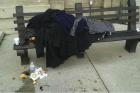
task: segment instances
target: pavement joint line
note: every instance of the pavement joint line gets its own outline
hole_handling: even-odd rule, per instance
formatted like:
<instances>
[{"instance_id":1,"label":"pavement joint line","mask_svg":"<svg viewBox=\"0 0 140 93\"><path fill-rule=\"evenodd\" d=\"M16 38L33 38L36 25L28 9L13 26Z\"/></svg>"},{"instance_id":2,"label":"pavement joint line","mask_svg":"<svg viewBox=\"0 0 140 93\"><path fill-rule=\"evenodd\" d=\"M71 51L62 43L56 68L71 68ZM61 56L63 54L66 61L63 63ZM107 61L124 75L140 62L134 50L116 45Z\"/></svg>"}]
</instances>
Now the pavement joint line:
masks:
<instances>
[{"instance_id":1,"label":"pavement joint line","mask_svg":"<svg viewBox=\"0 0 140 93\"><path fill-rule=\"evenodd\" d=\"M89 62L93 67L100 79L108 93L110 93L109 88L108 90L107 86L103 80L100 74L93 63L92 62L90 58L87 53L85 53L87 58L89 61Z\"/></svg>"}]
</instances>

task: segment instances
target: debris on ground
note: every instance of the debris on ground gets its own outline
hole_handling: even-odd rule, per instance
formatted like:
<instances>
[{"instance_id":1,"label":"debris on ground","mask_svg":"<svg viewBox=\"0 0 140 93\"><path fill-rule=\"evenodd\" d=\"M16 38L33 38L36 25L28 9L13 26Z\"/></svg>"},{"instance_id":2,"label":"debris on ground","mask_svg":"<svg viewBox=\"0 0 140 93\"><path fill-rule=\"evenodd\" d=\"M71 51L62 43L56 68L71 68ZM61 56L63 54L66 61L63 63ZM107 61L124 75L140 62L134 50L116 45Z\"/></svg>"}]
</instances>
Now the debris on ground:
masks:
<instances>
[{"instance_id":1,"label":"debris on ground","mask_svg":"<svg viewBox=\"0 0 140 93\"><path fill-rule=\"evenodd\" d=\"M20 77L21 80L27 79L29 77L25 74L21 74Z\"/></svg>"},{"instance_id":2,"label":"debris on ground","mask_svg":"<svg viewBox=\"0 0 140 93\"><path fill-rule=\"evenodd\" d=\"M140 28L137 28L137 31L140 32Z\"/></svg>"},{"instance_id":3,"label":"debris on ground","mask_svg":"<svg viewBox=\"0 0 140 93\"><path fill-rule=\"evenodd\" d=\"M37 85L39 83L36 81L37 80L33 81L33 85Z\"/></svg>"},{"instance_id":4,"label":"debris on ground","mask_svg":"<svg viewBox=\"0 0 140 93\"><path fill-rule=\"evenodd\" d=\"M40 85L40 90L43 91L44 90L42 85L41 87Z\"/></svg>"},{"instance_id":5,"label":"debris on ground","mask_svg":"<svg viewBox=\"0 0 140 93\"><path fill-rule=\"evenodd\" d=\"M20 78L22 80L27 79L30 74L29 70L27 71L25 71L21 73Z\"/></svg>"},{"instance_id":6,"label":"debris on ground","mask_svg":"<svg viewBox=\"0 0 140 93\"><path fill-rule=\"evenodd\" d=\"M39 69L35 69L35 71L30 74L30 78L34 81L40 79L44 79L42 78L47 77L47 73L41 68L37 68Z\"/></svg>"},{"instance_id":7,"label":"debris on ground","mask_svg":"<svg viewBox=\"0 0 140 93\"><path fill-rule=\"evenodd\" d=\"M30 75L30 71L25 71L21 74L24 74L28 76Z\"/></svg>"},{"instance_id":8,"label":"debris on ground","mask_svg":"<svg viewBox=\"0 0 140 93\"><path fill-rule=\"evenodd\" d=\"M35 66L33 62L31 62L28 70L21 73L20 78L21 79L23 80L29 78L33 80L33 85L37 85L39 80L47 77L48 76L47 71L45 71L40 67ZM43 90L43 87L42 88Z\"/></svg>"},{"instance_id":9,"label":"debris on ground","mask_svg":"<svg viewBox=\"0 0 140 93\"><path fill-rule=\"evenodd\" d=\"M12 80L15 80L17 78L13 77Z\"/></svg>"},{"instance_id":10,"label":"debris on ground","mask_svg":"<svg viewBox=\"0 0 140 93\"><path fill-rule=\"evenodd\" d=\"M119 57L120 58L122 58L121 54Z\"/></svg>"},{"instance_id":11,"label":"debris on ground","mask_svg":"<svg viewBox=\"0 0 140 93\"><path fill-rule=\"evenodd\" d=\"M15 45L19 45L19 38L17 37L18 38L14 38L14 43Z\"/></svg>"}]
</instances>

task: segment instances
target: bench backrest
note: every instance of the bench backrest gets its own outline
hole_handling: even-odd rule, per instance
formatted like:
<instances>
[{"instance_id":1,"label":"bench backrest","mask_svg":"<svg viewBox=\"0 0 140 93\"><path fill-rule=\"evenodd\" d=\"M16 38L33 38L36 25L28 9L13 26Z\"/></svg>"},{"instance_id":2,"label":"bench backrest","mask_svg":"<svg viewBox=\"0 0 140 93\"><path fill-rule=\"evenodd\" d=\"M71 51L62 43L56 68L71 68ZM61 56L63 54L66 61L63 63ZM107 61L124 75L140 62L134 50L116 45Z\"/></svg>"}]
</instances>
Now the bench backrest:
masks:
<instances>
[{"instance_id":1,"label":"bench backrest","mask_svg":"<svg viewBox=\"0 0 140 93\"><path fill-rule=\"evenodd\" d=\"M84 13L88 13L90 14L94 12L94 13L97 12L97 13L100 12L100 13L101 14L92 16L90 15L86 17L91 17L95 19L100 20L108 21L114 23L127 23L128 25L128 29L131 30L136 30L136 22L139 21L139 18L136 17L139 15L139 12L137 12L137 8L138 9L140 8L136 6L136 4L135 0L128 0L128 6L126 7L119 7L103 8L98 8L98 9L87 7L83 8L81 3L76 3L75 5L75 9L69 8L70 9L65 9L67 13L71 14L75 14L77 18L78 17L84 16L83 15ZM16 13L12 16L16 17L16 20L13 22L18 25L17 26L15 29L16 30L19 32L19 37L22 37L25 30L26 30L25 25L25 23L28 23L28 20L25 19L25 17L30 16L34 16L39 14L43 12L39 12L25 13L23 11L23 6L16 6ZM104 13L106 12L111 12L108 14ZM121 11L125 11L126 12L121 12Z\"/></svg>"}]
</instances>

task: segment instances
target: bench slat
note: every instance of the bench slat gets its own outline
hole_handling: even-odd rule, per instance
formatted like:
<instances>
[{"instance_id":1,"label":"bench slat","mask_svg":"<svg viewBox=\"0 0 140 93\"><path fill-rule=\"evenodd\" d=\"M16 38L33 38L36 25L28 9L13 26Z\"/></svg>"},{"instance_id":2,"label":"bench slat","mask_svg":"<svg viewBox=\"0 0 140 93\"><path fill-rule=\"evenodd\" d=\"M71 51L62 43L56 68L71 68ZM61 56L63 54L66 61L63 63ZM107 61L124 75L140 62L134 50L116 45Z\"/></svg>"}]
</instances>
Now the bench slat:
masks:
<instances>
[{"instance_id":1,"label":"bench slat","mask_svg":"<svg viewBox=\"0 0 140 93\"><path fill-rule=\"evenodd\" d=\"M133 19L129 20L131 19L105 19L102 21L107 21L113 23L121 23L134 22L139 22L139 18L134 19L132 20Z\"/></svg>"},{"instance_id":2,"label":"bench slat","mask_svg":"<svg viewBox=\"0 0 140 93\"><path fill-rule=\"evenodd\" d=\"M14 45L13 49L16 50L20 50L31 49L35 48L35 45L33 44L29 44L31 45L21 45L23 46L18 45Z\"/></svg>"},{"instance_id":3,"label":"bench slat","mask_svg":"<svg viewBox=\"0 0 140 93\"><path fill-rule=\"evenodd\" d=\"M97 41L97 43L100 42L108 42L115 41L126 40L139 39L140 41L140 32L136 32L126 31L116 31L118 32L113 32L112 35L106 38L105 38L102 40ZM31 45L21 45L23 46L18 45L14 45L14 50L19 50L30 49L35 48L35 45L33 44L29 44ZM90 42L93 43L94 43L92 39L94 38L94 35L90 35Z\"/></svg>"},{"instance_id":4,"label":"bench slat","mask_svg":"<svg viewBox=\"0 0 140 93\"><path fill-rule=\"evenodd\" d=\"M119 31L112 33L112 35L106 38L105 38L102 40L96 41L99 42L108 42L117 41L126 40L139 39L140 41L140 32L136 32L126 31ZM90 42L93 42L92 38L94 38L94 36L92 35L90 35Z\"/></svg>"},{"instance_id":5,"label":"bench slat","mask_svg":"<svg viewBox=\"0 0 140 93\"><path fill-rule=\"evenodd\" d=\"M133 22L137 21L138 23L139 19L139 18L134 19L136 20L123 19L105 19L102 21L108 21L114 23L122 23L129 22ZM16 26L15 31L25 31L27 29L24 27L17 27Z\"/></svg>"},{"instance_id":6,"label":"bench slat","mask_svg":"<svg viewBox=\"0 0 140 93\"><path fill-rule=\"evenodd\" d=\"M70 14L83 13L97 12L104 12L113 11L117 11L130 10L139 9L139 7L137 6L135 7L118 7L106 8L92 9L94 8L90 9L92 10L86 9L82 11L78 12L74 10L70 10L69 12L69 10L65 11ZM24 13L21 15L17 14L13 14L14 17L21 16L34 16L42 13L44 12L34 12L30 13Z\"/></svg>"},{"instance_id":7,"label":"bench slat","mask_svg":"<svg viewBox=\"0 0 140 93\"><path fill-rule=\"evenodd\" d=\"M139 12L136 12L136 14L125 13L115 14L101 15L92 16L94 19L98 19L111 18L111 17L115 18L119 17L132 16L138 16L139 14ZM19 21L15 20L14 23L14 24L21 23L28 23L30 21L28 20L21 21L17 20ZM89 17L90 17L90 16L86 16Z\"/></svg>"},{"instance_id":8,"label":"bench slat","mask_svg":"<svg viewBox=\"0 0 140 93\"><path fill-rule=\"evenodd\" d=\"M70 14L83 13L97 12L103 12L114 11L118 11L131 10L135 10L140 8L137 6L135 7L117 7L107 8L103 8L93 9L92 7L90 11L90 8L87 8L83 10L78 12L73 9L72 11L72 9L65 11Z\"/></svg>"},{"instance_id":9,"label":"bench slat","mask_svg":"<svg viewBox=\"0 0 140 93\"><path fill-rule=\"evenodd\" d=\"M112 14L104 15L92 16L96 19L100 19L107 18L115 17L119 17L132 16L138 16L139 15L138 11L136 14L124 13L116 14Z\"/></svg>"}]
</instances>

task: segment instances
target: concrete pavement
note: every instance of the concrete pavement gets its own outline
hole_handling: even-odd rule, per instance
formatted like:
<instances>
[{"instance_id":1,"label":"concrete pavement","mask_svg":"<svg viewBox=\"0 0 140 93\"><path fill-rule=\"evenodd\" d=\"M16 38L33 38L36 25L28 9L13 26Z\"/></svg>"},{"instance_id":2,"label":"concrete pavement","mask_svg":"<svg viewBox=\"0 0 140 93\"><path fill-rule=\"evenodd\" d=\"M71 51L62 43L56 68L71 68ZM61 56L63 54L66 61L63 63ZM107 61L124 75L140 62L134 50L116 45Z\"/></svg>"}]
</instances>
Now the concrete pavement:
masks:
<instances>
[{"instance_id":1,"label":"concrete pavement","mask_svg":"<svg viewBox=\"0 0 140 93\"><path fill-rule=\"evenodd\" d=\"M123 41L121 42L103 43L93 44L91 48L87 51L87 53L90 59L92 64L93 64L104 82L108 89L110 93L140 93L140 56L139 58L140 52L140 44L138 45L137 52L131 54L125 51L124 48L125 42ZM91 52L92 51L94 52Z\"/></svg>"},{"instance_id":2,"label":"concrete pavement","mask_svg":"<svg viewBox=\"0 0 140 93\"><path fill-rule=\"evenodd\" d=\"M2 45L0 45L0 93L3 92L16 92L27 93L25 92L32 93L37 93L41 92L39 88L42 84L44 89L43 93L44 92L53 93L59 92L60 93L66 93L64 92L73 93L79 93L83 92L90 93L140 93L140 56L139 58L140 52L140 44L138 45L137 52L135 53L131 53L131 54L125 51L124 48L125 42L123 41L116 42L104 43L93 44L86 52L85 58L79 59L77 57L73 56L70 58L63 64L55 69L49 68L48 73L48 78L41 80L39 84L36 86L32 86L32 81L27 79L28 80L21 81L19 78L20 73L27 69L29 65L25 66L21 66L20 62L20 58L16 56L16 52L13 49L13 38L17 36L17 34L16 33L12 33L4 37ZM45 69L45 58L41 58L37 59L36 57L35 50L29 50L29 54L31 61L33 61L37 66L42 67ZM117 25L115 28L119 30L123 28L124 30L128 27L121 25Z\"/></svg>"},{"instance_id":3,"label":"concrete pavement","mask_svg":"<svg viewBox=\"0 0 140 93\"><path fill-rule=\"evenodd\" d=\"M63 64L57 68L53 69L49 68L48 73L48 78L45 79L40 81L39 85L35 86L36 87L33 86L31 81L29 80L21 81L19 78L20 73L27 69L29 67L27 66L21 66L20 63L20 58L16 56L16 52L12 50L13 46L13 38L16 37L16 34L11 34L13 35L7 35L4 39L3 43L0 47L0 71L0 92L20 92L24 93L28 92L35 93L41 92L39 88L41 84L42 86L43 84L44 90L45 92L49 92L54 93L58 92L61 93L69 92L70 93L78 92L97 93L108 93L106 89L95 70L89 61L87 57L80 59L76 59L78 58L74 56L70 58ZM37 59L34 50L29 50L29 54L31 59L37 66L45 68L45 58L43 58Z\"/></svg>"}]
</instances>

